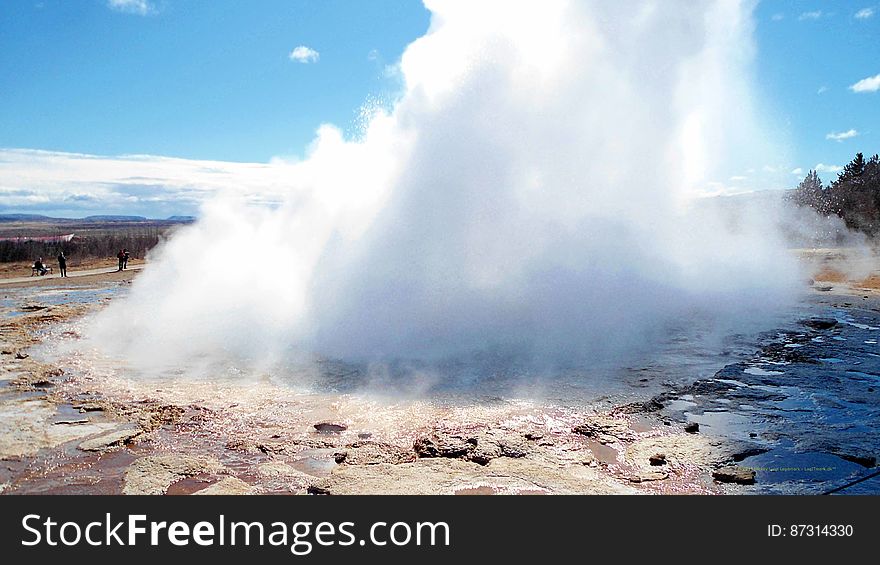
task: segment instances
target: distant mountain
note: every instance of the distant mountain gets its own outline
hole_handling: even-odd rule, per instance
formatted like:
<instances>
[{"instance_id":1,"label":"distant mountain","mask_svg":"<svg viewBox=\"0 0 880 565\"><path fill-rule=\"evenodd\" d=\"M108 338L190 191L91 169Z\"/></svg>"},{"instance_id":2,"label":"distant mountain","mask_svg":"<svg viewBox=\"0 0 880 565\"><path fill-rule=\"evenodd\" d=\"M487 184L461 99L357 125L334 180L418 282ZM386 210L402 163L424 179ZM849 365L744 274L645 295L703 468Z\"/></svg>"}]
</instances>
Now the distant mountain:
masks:
<instances>
[{"instance_id":1,"label":"distant mountain","mask_svg":"<svg viewBox=\"0 0 880 565\"><path fill-rule=\"evenodd\" d=\"M82 221L89 222L141 222L148 221L148 218L141 216L115 215L93 215L82 218Z\"/></svg>"},{"instance_id":2,"label":"distant mountain","mask_svg":"<svg viewBox=\"0 0 880 565\"><path fill-rule=\"evenodd\" d=\"M37 214L33 214L11 213L13 214L0 214L0 223L8 223L19 222L69 224L92 223L138 223L149 222L160 223L164 222L173 223L191 223L197 219L193 216L172 216L166 219L153 219L142 216L124 215L94 215L81 218L61 218L53 217Z\"/></svg>"},{"instance_id":3,"label":"distant mountain","mask_svg":"<svg viewBox=\"0 0 880 565\"><path fill-rule=\"evenodd\" d=\"M34 214L0 214L0 222L4 222L43 221L51 221L55 219L47 216Z\"/></svg>"}]
</instances>

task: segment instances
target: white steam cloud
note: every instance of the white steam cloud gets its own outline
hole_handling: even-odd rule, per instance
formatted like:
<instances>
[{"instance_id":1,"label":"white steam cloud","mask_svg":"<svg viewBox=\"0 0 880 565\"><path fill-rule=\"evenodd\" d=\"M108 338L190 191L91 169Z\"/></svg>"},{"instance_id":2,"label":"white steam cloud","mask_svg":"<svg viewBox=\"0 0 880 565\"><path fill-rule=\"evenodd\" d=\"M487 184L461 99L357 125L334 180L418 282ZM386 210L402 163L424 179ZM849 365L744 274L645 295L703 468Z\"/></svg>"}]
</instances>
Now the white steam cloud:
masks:
<instances>
[{"instance_id":1,"label":"white steam cloud","mask_svg":"<svg viewBox=\"0 0 880 565\"><path fill-rule=\"evenodd\" d=\"M735 221L712 206L694 205L690 196L713 176L713 167L747 146L758 157L766 154L749 94L752 4L729 0L699 3L572 1L525 2L425 0L433 18L428 33L407 47L399 66L406 88L391 110L376 110L358 140L346 140L334 126L322 126L307 158L290 166L289 197L275 209L248 208L232 197L218 197L206 205L199 223L182 231L159 250L124 302L113 304L96 318L92 331L105 347L141 364L171 364L222 357L262 360L293 354L363 361L455 358L479 352L510 352L551 363L589 362L621 356L634 347L643 347L682 316L698 315L726 324L754 319L755 312L769 312L788 293L797 269L766 214L740 214Z\"/></svg>"}]
</instances>

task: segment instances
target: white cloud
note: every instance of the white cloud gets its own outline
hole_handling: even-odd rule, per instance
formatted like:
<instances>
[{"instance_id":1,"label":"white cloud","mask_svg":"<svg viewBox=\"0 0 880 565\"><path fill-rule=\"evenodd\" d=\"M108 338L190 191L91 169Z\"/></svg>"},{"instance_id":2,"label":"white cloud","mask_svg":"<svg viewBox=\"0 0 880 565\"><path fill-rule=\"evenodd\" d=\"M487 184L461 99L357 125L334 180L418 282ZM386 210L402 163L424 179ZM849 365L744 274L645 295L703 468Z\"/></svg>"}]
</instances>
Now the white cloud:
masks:
<instances>
[{"instance_id":1,"label":"white cloud","mask_svg":"<svg viewBox=\"0 0 880 565\"><path fill-rule=\"evenodd\" d=\"M771 16L771 20L774 21L782 21L785 17L783 13L776 13Z\"/></svg>"},{"instance_id":2,"label":"white cloud","mask_svg":"<svg viewBox=\"0 0 880 565\"><path fill-rule=\"evenodd\" d=\"M107 6L116 11L144 16L155 13L156 10L152 3L148 0L107 0Z\"/></svg>"},{"instance_id":3,"label":"white cloud","mask_svg":"<svg viewBox=\"0 0 880 565\"><path fill-rule=\"evenodd\" d=\"M854 129L851 129L844 132L831 132L826 135L826 139L841 142L844 140L853 138L859 135L858 131Z\"/></svg>"},{"instance_id":4,"label":"white cloud","mask_svg":"<svg viewBox=\"0 0 880 565\"><path fill-rule=\"evenodd\" d=\"M798 19L801 21L808 20L817 20L823 17L823 11L821 10L806 12L801 13Z\"/></svg>"},{"instance_id":5,"label":"white cloud","mask_svg":"<svg viewBox=\"0 0 880 565\"><path fill-rule=\"evenodd\" d=\"M248 163L194 160L145 155L104 156L23 149L0 149L0 212L51 212L74 216L102 213L138 214L154 217L194 213L204 201L220 193L237 195L252 203L272 205L281 201L284 193L290 190L289 176L297 165L275 158L269 163Z\"/></svg>"},{"instance_id":6,"label":"white cloud","mask_svg":"<svg viewBox=\"0 0 880 565\"><path fill-rule=\"evenodd\" d=\"M823 85L817 91L817 95L821 95L828 91L829 89L827 86Z\"/></svg>"},{"instance_id":7,"label":"white cloud","mask_svg":"<svg viewBox=\"0 0 880 565\"><path fill-rule=\"evenodd\" d=\"M301 45L292 50L289 55L290 60L305 64L317 62L320 56L319 52L309 47Z\"/></svg>"},{"instance_id":8,"label":"white cloud","mask_svg":"<svg viewBox=\"0 0 880 565\"><path fill-rule=\"evenodd\" d=\"M740 182L744 181L748 179L748 177L740 175L734 175L729 178L730 181L736 182Z\"/></svg>"},{"instance_id":9,"label":"white cloud","mask_svg":"<svg viewBox=\"0 0 880 565\"><path fill-rule=\"evenodd\" d=\"M800 176L801 175L804 173L802 168L799 167L794 169L791 172L792 175Z\"/></svg>"},{"instance_id":10,"label":"white cloud","mask_svg":"<svg viewBox=\"0 0 880 565\"><path fill-rule=\"evenodd\" d=\"M822 163L818 163L813 169L819 173L836 173L842 171L843 167L836 165L827 165Z\"/></svg>"},{"instance_id":11,"label":"white cloud","mask_svg":"<svg viewBox=\"0 0 880 565\"><path fill-rule=\"evenodd\" d=\"M868 92L875 92L880 90L880 74L863 79L850 86L850 90L857 93Z\"/></svg>"},{"instance_id":12,"label":"white cloud","mask_svg":"<svg viewBox=\"0 0 880 565\"><path fill-rule=\"evenodd\" d=\"M871 18L874 14L874 9L869 7L868 8L864 8L860 10L856 13L854 17L858 19L867 19Z\"/></svg>"}]
</instances>

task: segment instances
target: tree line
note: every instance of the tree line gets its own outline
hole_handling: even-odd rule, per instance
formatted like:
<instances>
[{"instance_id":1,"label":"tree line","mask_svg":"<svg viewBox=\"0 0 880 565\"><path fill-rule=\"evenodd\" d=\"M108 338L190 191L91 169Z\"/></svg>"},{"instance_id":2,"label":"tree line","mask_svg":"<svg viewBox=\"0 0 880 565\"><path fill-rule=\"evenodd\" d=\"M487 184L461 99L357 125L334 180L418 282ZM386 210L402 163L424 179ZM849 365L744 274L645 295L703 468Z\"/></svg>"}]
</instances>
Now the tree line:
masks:
<instances>
[{"instance_id":1,"label":"tree line","mask_svg":"<svg viewBox=\"0 0 880 565\"><path fill-rule=\"evenodd\" d=\"M880 157L876 154L867 160L862 153L858 153L853 160L843 167L835 180L825 186L815 170L811 170L789 196L790 200L800 206L808 206L823 216L838 215L849 229L860 231L871 237L880 236Z\"/></svg>"},{"instance_id":2,"label":"tree line","mask_svg":"<svg viewBox=\"0 0 880 565\"><path fill-rule=\"evenodd\" d=\"M0 262L34 261L38 257L48 260L53 259L62 251L75 262L87 258L113 258L122 249L127 249L133 258L141 258L161 241L163 229L145 229L121 230L75 237L69 242L51 242L29 241L20 242L8 241L0 241Z\"/></svg>"}]
</instances>

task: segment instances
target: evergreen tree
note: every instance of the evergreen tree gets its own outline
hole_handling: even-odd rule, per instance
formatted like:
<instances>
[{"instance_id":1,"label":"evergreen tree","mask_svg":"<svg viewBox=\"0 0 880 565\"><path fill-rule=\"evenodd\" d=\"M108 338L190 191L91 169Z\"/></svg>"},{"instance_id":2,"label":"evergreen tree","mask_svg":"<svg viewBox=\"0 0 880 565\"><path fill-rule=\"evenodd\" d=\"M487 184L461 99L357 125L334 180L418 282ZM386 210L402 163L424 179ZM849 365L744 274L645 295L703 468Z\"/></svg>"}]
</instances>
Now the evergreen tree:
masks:
<instances>
[{"instance_id":1,"label":"evergreen tree","mask_svg":"<svg viewBox=\"0 0 880 565\"><path fill-rule=\"evenodd\" d=\"M809 206L824 215L835 214L842 218L849 228L859 230L871 236L880 236L880 157L876 154L866 160L862 153L858 153L852 161L845 166L836 179L828 187L824 187L816 172L811 170L790 196L791 200L801 206Z\"/></svg>"},{"instance_id":2,"label":"evergreen tree","mask_svg":"<svg viewBox=\"0 0 880 565\"><path fill-rule=\"evenodd\" d=\"M816 171L810 170L806 176L800 183L794 192L792 199L798 206L809 206L821 212L824 207L822 204L824 187Z\"/></svg>"},{"instance_id":3,"label":"evergreen tree","mask_svg":"<svg viewBox=\"0 0 880 565\"><path fill-rule=\"evenodd\" d=\"M851 162L844 166L844 169L840 172L836 182L841 183L855 181L857 182L864 173L867 165L863 155L860 151Z\"/></svg>"}]
</instances>

